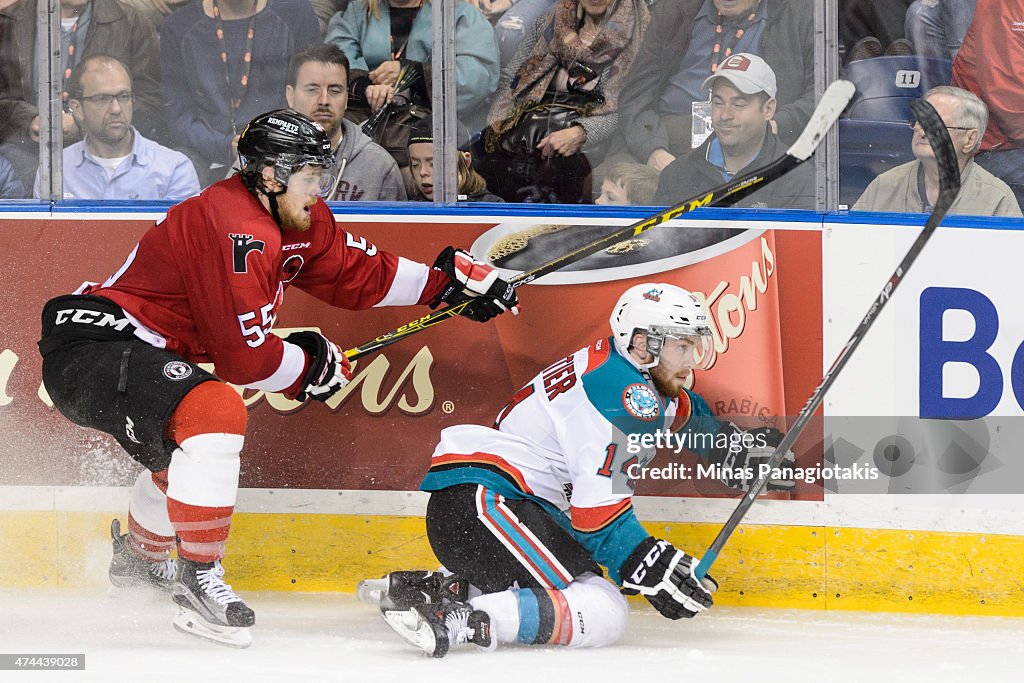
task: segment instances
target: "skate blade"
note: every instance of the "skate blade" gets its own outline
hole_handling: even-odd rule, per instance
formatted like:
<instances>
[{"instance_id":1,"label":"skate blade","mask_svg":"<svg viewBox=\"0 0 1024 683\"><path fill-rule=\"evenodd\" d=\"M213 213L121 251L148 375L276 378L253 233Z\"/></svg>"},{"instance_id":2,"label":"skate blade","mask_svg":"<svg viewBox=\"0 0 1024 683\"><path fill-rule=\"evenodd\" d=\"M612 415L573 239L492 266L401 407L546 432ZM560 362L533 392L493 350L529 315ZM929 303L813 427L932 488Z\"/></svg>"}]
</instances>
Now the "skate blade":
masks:
<instances>
[{"instance_id":1,"label":"skate blade","mask_svg":"<svg viewBox=\"0 0 1024 683\"><path fill-rule=\"evenodd\" d=\"M447 643L438 643L433 629L427 621L423 619L419 613L414 610L400 611L392 611L384 610L381 614L388 625L406 641L431 656L442 657L448 652Z\"/></svg>"},{"instance_id":2,"label":"skate blade","mask_svg":"<svg viewBox=\"0 0 1024 683\"><path fill-rule=\"evenodd\" d=\"M357 584L356 594L359 601L370 605L378 606L388 589L389 582L387 577L383 577L379 579L364 579Z\"/></svg>"},{"instance_id":3,"label":"skate blade","mask_svg":"<svg viewBox=\"0 0 1024 683\"><path fill-rule=\"evenodd\" d=\"M179 605L177 612L173 620L174 627L180 632L196 636L220 644L235 648L242 649L248 648L252 643L250 628L246 627L235 627L215 625L207 621L193 611Z\"/></svg>"}]
</instances>

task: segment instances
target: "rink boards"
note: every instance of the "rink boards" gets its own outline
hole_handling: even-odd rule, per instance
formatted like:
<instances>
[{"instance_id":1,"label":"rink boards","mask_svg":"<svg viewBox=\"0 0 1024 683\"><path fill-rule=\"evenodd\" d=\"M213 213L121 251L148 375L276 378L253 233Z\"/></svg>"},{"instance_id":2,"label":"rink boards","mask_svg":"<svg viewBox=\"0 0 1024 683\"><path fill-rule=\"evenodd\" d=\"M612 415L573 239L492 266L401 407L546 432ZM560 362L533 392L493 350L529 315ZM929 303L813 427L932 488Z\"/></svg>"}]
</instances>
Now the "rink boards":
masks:
<instances>
[{"instance_id":1,"label":"rink boards","mask_svg":"<svg viewBox=\"0 0 1024 683\"><path fill-rule=\"evenodd\" d=\"M251 410L240 493L227 562L235 586L247 590L348 591L358 579L399 568L433 565L421 518L426 499L415 491L441 427L466 422L489 423L510 394L550 361L603 335L609 307L625 286L648 280L673 282L704 295L715 320L717 363L694 387L717 409L750 426L795 415L916 234L908 217L875 217L873 226L854 222L856 217L774 212L710 212L703 218L657 229L683 236L707 228L737 231L722 241L634 245L634 251L660 247L662 251L620 267L609 254L593 267L521 289L524 313L487 327L457 320L396 345L356 366L358 382L332 404L301 406L277 396L242 394ZM801 464L888 467L879 480L801 483L792 499L760 500L715 567L722 604L1012 615L1024 615L1024 592L1016 579L1024 549L1023 498L1013 462L1015 417L1021 416L1024 320L1016 300L1013 256L1024 246L1013 222L961 220L935 237L826 400L826 421L816 421L796 449ZM53 412L39 383L38 314L45 299L112 273L152 220L148 215L74 213L8 214L0 240L8 261L0 358L0 586L102 586L109 554L108 529L111 516L126 514L127 488L138 471L111 439L78 429ZM347 229L378 246L427 263L446 244L471 245L479 257L508 237L559 234L559 226L627 225L631 219L535 216L524 210L483 217L453 210L427 215L338 215ZM635 506L650 531L699 555L736 503L712 481L642 481ZM327 335L353 346L423 314L416 308L337 313L299 292L289 292L277 328L288 329L315 322ZM941 458L928 458L936 447L934 424L906 423L921 413L940 419L958 415L984 416L986 457L951 474ZM887 440L899 437L917 454L908 465ZM840 434L843 448L827 449Z\"/></svg>"}]
</instances>

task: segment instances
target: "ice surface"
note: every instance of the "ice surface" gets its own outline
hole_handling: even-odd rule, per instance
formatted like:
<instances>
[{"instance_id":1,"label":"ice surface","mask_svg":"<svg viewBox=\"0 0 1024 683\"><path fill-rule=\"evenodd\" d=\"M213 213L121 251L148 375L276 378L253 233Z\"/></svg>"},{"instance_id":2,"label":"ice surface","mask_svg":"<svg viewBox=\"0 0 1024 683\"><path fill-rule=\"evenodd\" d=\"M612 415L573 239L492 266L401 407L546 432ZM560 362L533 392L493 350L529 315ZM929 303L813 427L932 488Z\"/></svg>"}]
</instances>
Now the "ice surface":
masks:
<instances>
[{"instance_id":1,"label":"ice surface","mask_svg":"<svg viewBox=\"0 0 1024 683\"><path fill-rule=\"evenodd\" d=\"M86 653L86 671L14 673L0 671L0 681L176 681L227 683L334 681L372 681L468 683L481 680L524 681L530 683L716 681L925 682L1024 681L1024 619L901 615L718 607L692 621L670 622L643 605L634 607L627 636L616 646L600 650L504 647L489 655L472 646L456 650L440 661L424 656L399 640L371 607L358 603L352 595L318 594L245 593L244 598L258 613L252 648L236 651L176 632L171 625L173 608L167 595L136 593L113 597L101 592L21 591L0 589L0 653Z\"/></svg>"}]
</instances>

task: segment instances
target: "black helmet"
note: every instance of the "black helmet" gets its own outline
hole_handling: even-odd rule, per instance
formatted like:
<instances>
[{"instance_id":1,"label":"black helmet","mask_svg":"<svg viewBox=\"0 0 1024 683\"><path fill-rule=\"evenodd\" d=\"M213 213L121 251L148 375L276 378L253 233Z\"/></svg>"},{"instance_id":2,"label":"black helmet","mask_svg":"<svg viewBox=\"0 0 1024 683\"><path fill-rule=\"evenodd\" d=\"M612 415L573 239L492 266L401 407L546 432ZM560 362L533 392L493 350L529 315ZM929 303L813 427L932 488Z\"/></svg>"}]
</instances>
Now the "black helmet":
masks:
<instances>
[{"instance_id":1,"label":"black helmet","mask_svg":"<svg viewBox=\"0 0 1024 683\"><path fill-rule=\"evenodd\" d=\"M321 125L303 114L290 109L280 109L262 114L250 121L241 134L237 146L241 170L243 178L253 179L260 174L264 166L273 166L275 170L275 180L286 186L291 173L306 165L313 165L330 169L334 161L331 142Z\"/></svg>"}]
</instances>

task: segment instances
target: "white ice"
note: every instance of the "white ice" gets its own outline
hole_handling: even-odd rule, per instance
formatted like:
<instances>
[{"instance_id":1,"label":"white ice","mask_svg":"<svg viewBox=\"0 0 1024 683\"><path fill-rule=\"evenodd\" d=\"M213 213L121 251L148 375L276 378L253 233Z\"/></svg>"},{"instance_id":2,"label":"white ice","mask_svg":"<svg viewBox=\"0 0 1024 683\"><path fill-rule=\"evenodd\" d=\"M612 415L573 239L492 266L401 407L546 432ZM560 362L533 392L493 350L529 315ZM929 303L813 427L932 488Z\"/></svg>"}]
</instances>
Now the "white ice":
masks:
<instances>
[{"instance_id":1,"label":"white ice","mask_svg":"<svg viewBox=\"0 0 1024 683\"><path fill-rule=\"evenodd\" d=\"M903 615L716 607L693 621L669 622L645 606L634 606L627 637L616 646L600 650L553 648L502 647L489 655L472 646L456 649L445 658L436 661L407 646L392 633L374 609L345 594L248 593L244 596L258 614L251 648L237 651L176 632L171 625L173 610L166 595L133 594L112 597L105 593L2 589L0 593L0 653L85 653L85 672L0 672L0 681L176 681L226 683L337 681L371 681L469 683L483 680L559 683L722 681L838 682L881 683L915 681L929 682L1024 681L1024 619Z\"/></svg>"}]
</instances>

